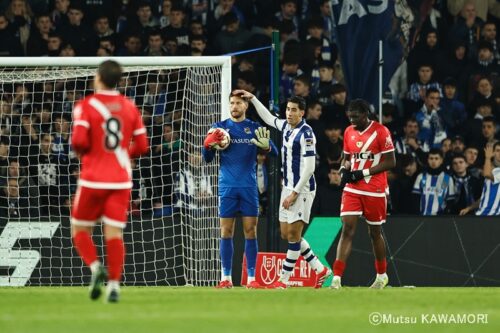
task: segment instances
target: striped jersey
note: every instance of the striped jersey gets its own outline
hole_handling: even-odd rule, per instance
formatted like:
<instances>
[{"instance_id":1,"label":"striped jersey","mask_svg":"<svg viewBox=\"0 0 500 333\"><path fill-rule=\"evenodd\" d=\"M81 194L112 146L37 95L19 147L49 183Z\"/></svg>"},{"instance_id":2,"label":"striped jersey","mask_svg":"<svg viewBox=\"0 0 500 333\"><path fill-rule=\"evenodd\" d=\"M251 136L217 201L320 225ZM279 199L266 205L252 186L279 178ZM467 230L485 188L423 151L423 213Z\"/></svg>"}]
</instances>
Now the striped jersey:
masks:
<instances>
[{"instance_id":1,"label":"striped jersey","mask_svg":"<svg viewBox=\"0 0 500 333\"><path fill-rule=\"evenodd\" d=\"M377 165L381 162L382 154L389 152L394 151L394 148L390 132L384 125L372 120L366 129L360 132L352 125L346 128L344 135L344 154L350 155L351 171L368 169ZM387 186L387 176L385 171L377 174L366 177L363 179L354 183L350 183L345 186L344 191L367 196L384 197Z\"/></svg>"},{"instance_id":2,"label":"striped jersey","mask_svg":"<svg viewBox=\"0 0 500 333\"><path fill-rule=\"evenodd\" d=\"M456 194L454 182L452 176L443 171L435 176L427 172L420 173L416 178L413 189L413 193L420 195L420 211L422 215L432 216L433 215L437 215L444 212L448 201L453 200Z\"/></svg>"},{"instance_id":3,"label":"striped jersey","mask_svg":"<svg viewBox=\"0 0 500 333\"><path fill-rule=\"evenodd\" d=\"M81 157L82 167L79 184L88 188L101 189L123 189L132 188L131 172L132 173L129 151L132 139L140 135L146 135L146 131L139 111L132 101L123 96L117 91L102 91L88 96L77 104L73 111L73 121L72 142L77 142L75 127L82 127L87 130L84 133L90 142L90 149Z\"/></svg>"},{"instance_id":4,"label":"striped jersey","mask_svg":"<svg viewBox=\"0 0 500 333\"><path fill-rule=\"evenodd\" d=\"M481 216L489 216L500 215L500 195L499 191L500 187L500 166L492 169L493 180L486 178L484 183L480 200L479 208L476 212L476 215Z\"/></svg>"},{"instance_id":5,"label":"striped jersey","mask_svg":"<svg viewBox=\"0 0 500 333\"><path fill-rule=\"evenodd\" d=\"M300 179L301 173L304 168L304 158L310 157L314 158L316 155L316 138L311 127L303 120L293 128L284 120L276 118L274 121L275 128L282 130L282 146L281 150L282 164L283 186L289 189L293 190ZM315 192L316 188L316 182L313 174L304 187L299 191L302 193Z\"/></svg>"}]
</instances>

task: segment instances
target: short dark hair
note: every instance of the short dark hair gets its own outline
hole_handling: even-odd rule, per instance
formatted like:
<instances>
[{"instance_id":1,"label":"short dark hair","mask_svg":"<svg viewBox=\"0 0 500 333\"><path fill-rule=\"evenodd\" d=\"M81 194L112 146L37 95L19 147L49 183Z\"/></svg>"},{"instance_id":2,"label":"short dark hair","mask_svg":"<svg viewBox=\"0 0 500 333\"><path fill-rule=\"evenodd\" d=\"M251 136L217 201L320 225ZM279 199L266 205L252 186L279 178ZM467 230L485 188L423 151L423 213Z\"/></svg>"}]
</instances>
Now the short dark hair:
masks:
<instances>
[{"instance_id":1,"label":"short dark hair","mask_svg":"<svg viewBox=\"0 0 500 333\"><path fill-rule=\"evenodd\" d=\"M370 106L367 101L366 101L362 99L354 99L349 103L348 110L351 111L355 111L363 113L370 113L371 109Z\"/></svg>"},{"instance_id":2,"label":"short dark hair","mask_svg":"<svg viewBox=\"0 0 500 333\"><path fill-rule=\"evenodd\" d=\"M100 64L97 71L99 75L101 82L108 88L115 88L118 84L122 76L122 69L119 63L113 60L106 60Z\"/></svg>"},{"instance_id":3,"label":"short dark hair","mask_svg":"<svg viewBox=\"0 0 500 333\"><path fill-rule=\"evenodd\" d=\"M433 155L438 155L442 158L444 157L443 154L442 150L438 148L431 148L429 151L428 156Z\"/></svg>"},{"instance_id":4,"label":"short dark hair","mask_svg":"<svg viewBox=\"0 0 500 333\"><path fill-rule=\"evenodd\" d=\"M426 91L426 92L425 96L427 97L432 93L436 93L440 94L440 91L436 88L430 87L432 88L428 88Z\"/></svg>"},{"instance_id":5,"label":"short dark hair","mask_svg":"<svg viewBox=\"0 0 500 333\"><path fill-rule=\"evenodd\" d=\"M493 123L494 124L496 123L495 118L496 117L491 116L487 116L482 119L482 123L489 122Z\"/></svg>"},{"instance_id":6,"label":"short dark hair","mask_svg":"<svg viewBox=\"0 0 500 333\"><path fill-rule=\"evenodd\" d=\"M288 98L287 102L292 103L293 103L297 104L299 109L305 111L306 109L306 102L304 98L299 96L293 96L289 98Z\"/></svg>"},{"instance_id":7,"label":"short dark hair","mask_svg":"<svg viewBox=\"0 0 500 333\"><path fill-rule=\"evenodd\" d=\"M498 146L500 146L500 141L498 141L494 143L493 148L494 149Z\"/></svg>"}]
</instances>

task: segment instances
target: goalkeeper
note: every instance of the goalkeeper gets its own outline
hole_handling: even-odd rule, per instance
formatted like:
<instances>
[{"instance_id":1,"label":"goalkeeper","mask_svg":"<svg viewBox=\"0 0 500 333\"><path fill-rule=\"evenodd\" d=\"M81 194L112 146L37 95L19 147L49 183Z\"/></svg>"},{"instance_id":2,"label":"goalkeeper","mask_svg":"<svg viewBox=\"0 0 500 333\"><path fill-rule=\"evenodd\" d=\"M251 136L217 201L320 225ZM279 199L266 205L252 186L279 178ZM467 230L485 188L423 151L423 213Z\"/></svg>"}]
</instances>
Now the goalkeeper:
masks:
<instances>
[{"instance_id":1,"label":"goalkeeper","mask_svg":"<svg viewBox=\"0 0 500 333\"><path fill-rule=\"evenodd\" d=\"M222 279L216 288L232 288L232 276L233 238L236 214L241 213L245 240L245 253L248 277L247 288L259 288L260 286L255 280L255 268L258 249L257 234L257 219L259 212L259 207L256 170L256 159L258 151L271 152L277 156L278 152L276 146L271 142L269 130L246 118L246 111L248 107L248 101L240 96L233 93L230 96L230 118L213 124L211 128L223 128L231 135L231 144L226 150L220 150L219 194L219 212L221 233L220 246L220 252L222 267ZM220 144L224 137L223 132L215 130L210 132L204 140L203 157L206 162L211 162L215 155L214 146Z\"/></svg>"}]
</instances>

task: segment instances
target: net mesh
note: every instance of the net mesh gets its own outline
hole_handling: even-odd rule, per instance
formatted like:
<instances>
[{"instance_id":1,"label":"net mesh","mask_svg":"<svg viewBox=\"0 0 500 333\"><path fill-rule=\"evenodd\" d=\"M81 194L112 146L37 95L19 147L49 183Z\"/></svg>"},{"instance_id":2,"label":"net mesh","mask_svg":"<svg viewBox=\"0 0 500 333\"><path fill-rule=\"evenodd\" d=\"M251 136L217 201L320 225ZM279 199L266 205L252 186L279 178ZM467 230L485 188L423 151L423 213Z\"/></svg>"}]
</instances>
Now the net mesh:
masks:
<instances>
[{"instance_id":1,"label":"net mesh","mask_svg":"<svg viewBox=\"0 0 500 333\"><path fill-rule=\"evenodd\" d=\"M158 66L124 67L124 76L118 89L134 101L141 111L150 138L151 152L133 162L133 187L129 222L124 234L127 252L123 283L133 285L214 285L220 274L218 251L219 232L217 208L217 188L218 158L208 165L202 161L201 152L204 137L211 124L221 118L222 65L208 66ZM69 215L79 173L79 163L70 145L72 109L76 101L93 92L93 77L96 67L53 67L3 68L0 73L0 285L78 285L88 283L91 274L71 246ZM104 259L102 229L97 226L93 235L100 254Z\"/></svg>"}]
</instances>

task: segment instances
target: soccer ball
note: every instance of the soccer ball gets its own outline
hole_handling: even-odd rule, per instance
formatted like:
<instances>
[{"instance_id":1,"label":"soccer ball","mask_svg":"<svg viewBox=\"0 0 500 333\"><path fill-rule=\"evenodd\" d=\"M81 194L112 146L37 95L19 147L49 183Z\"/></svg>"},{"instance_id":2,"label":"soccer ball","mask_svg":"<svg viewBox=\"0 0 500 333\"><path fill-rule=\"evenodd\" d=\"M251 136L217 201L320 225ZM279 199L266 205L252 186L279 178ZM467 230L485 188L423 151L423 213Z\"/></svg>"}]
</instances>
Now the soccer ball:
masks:
<instances>
[{"instance_id":1,"label":"soccer ball","mask_svg":"<svg viewBox=\"0 0 500 333\"><path fill-rule=\"evenodd\" d=\"M229 134L225 129L221 128L213 128L208 131L209 135L211 133L218 129L220 131L224 134L224 139L221 141L220 145L218 144L213 145L212 148L218 150L224 150L228 148L231 141L230 135Z\"/></svg>"}]
</instances>

